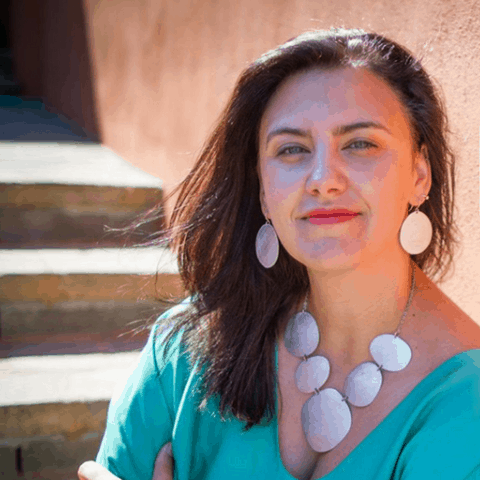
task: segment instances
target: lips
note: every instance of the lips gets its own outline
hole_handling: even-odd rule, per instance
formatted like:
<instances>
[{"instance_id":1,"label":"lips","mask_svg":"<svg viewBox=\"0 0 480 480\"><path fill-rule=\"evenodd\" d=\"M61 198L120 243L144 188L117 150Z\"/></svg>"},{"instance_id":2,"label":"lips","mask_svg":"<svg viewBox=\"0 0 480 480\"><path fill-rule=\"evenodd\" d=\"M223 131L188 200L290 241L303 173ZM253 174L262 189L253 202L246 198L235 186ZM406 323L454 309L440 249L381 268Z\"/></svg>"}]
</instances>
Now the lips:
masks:
<instances>
[{"instance_id":1,"label":"lips","mask_svg":"<svg viewBox=\"0 0 480 480\"><path fill-rule=\"evenodd\" d=\"M313 211L308 214L308 218L311 223L316 225L331 224L340 223L348 221L360 214L346 209L335 209L333 210L319 209Z\"/></svg>"}]
</instances>

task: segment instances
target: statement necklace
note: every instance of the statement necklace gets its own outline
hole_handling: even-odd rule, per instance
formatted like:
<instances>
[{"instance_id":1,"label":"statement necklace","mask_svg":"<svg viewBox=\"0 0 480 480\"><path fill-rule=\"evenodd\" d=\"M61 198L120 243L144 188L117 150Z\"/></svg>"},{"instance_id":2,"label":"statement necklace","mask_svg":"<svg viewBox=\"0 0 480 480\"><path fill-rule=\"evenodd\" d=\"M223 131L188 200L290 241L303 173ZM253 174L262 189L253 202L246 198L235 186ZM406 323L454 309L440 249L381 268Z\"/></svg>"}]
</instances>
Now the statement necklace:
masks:
<instances>
[{"instance_id":1,"label":"statement necklace","mask_svg":"<svg viewBox=\"0 0 480 480\"><path fill-rule=\"evenodd\" d=\"M370 344L369 349L373 360L362 363L353 369L347 377L344 386L345 395L333 388L320 389L328 379L330 372L330 362L326 357L318 355L309 357L318 347L320 340L320 333L314 317L306 311L308 296L305 300L302 311L296 314L290 319L285 331L285 345L290 354L303 359L296 371L295 377L297 388L304 393L316 393L307 400L302 409L301 416L304 433L309 444L314 451L327 452L339 444L350 431L352 420L350 405L361 407L371 404L379 392L382 384L382 370L394 372L404 369L410 362L412 353L408 344L398 336L413 298L415 287L415 266L412 265L411 287L407 303L396 331L392 334L382 334L374 338Z\"/></svg>"}]
</instances>

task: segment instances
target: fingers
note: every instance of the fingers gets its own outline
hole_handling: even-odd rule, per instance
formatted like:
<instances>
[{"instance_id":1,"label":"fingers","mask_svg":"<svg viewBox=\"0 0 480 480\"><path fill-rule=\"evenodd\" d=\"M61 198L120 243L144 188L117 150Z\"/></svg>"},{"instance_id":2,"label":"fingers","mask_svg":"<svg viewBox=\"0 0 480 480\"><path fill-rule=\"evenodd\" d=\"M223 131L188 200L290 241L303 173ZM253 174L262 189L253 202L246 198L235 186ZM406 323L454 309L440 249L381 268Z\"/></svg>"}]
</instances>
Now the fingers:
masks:
<instances>
[{"instance_id":1,"label":"fingers","mask_svg":"<svg viewBox=\"0 0 480 480\"><path fill-rule=\"evenodd\" d=\"M171 446L170 442L163 446L158 455L155 464L154 472L152 480L173 480L173 458Z\"/></svg>"},{"instance_id":2,"label":"fingers","mask_svg":"<svg viewBox=\"0 0 480 480\"><path fill-rule=\"evenodd\" d=\"M87 461L82 464L79 469L77 473L80 480L121 480L114 475L101 465L93 461Z\"/></svg>"}]
</instances>

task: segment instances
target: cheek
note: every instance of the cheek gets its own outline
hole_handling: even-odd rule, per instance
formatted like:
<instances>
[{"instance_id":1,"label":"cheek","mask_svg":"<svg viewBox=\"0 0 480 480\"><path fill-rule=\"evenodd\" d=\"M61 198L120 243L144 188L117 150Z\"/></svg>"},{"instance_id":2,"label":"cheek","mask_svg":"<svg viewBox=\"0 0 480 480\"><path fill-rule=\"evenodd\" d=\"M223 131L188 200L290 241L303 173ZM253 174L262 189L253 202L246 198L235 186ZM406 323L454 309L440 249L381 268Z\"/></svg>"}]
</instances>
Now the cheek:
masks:
<instances>
[{"instance_id":1,"label":"cheek","mask_svg":"<svg viewBox=\"0 0 480 480\"><path fill-rule=\"evenodd\" d=\"M389 205L392 207L398 202L400 192L404 191L407 181L405 171L398 168L399 164L399 160L390 156L378 163L370 165L370 167L362 170L355 170L351 175L352 184L359 186L366 201L372 203L371 208L376 204Z\"/></svg>"},{"instance_id":2,"label":"cheek","mask_svg":"<svg viewBox=\"0 0 480 480\"><path fill-rule=\"evenodd\" d=\"M409 176L409 172L403 168L399 168L399 162L395 161L391 161L377 165L365 181L362 191L363 196L372 214L371 219L371 227L376 234L386 238L391 238L399 229L403 220L405 203L408 194Z\"/></svg>"},{"instance_id":3,"label":"cheek","mask_svg":"<svg viewBox=\"0 0 480 480\"><path fill-rule=\"evenodd\" d=\"M272 165L266 165L262 172L262 179L265 195L265 203L271 212L285 205L289 204L292 199L301 191L303 183L303 174L299 169L279 167Z\"/></svg>"},{"instance_id":4,"label":"cheek","mask_svg":"<svg viewBox=\"0 0 480 480\"><path fill-rule=\"evenodd\" d=\"M389 177L393 177L395 175L393 171L391 163L387 162L383 162L379 163L374 163L368 166L369 168L361 169L363 170L355 169L351 176L353 183L360 186L365 195L372 195L379 192L385 185L388 181Z\"/></svg>"}]
</instances>

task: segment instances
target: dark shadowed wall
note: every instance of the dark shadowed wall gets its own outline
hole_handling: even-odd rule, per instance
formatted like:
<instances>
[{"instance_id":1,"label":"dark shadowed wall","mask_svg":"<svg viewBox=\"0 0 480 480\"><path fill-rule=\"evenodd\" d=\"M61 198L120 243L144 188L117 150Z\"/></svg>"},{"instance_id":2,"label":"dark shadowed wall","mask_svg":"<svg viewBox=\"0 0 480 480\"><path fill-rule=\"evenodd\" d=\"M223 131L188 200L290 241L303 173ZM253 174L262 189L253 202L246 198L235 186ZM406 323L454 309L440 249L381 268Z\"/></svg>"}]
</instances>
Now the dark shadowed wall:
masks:
<instances>
[{"instance_id":1,"label":"dark shadowed wall","mask_svg":"<svg viewBox=\"0 0 480 480\"><path fill-rule=\"evenodd\" d=\"M14 0L11 4L11 22L12 44L15 72L21 84L23 94L43 98L49 110L60 113L73 120L92 138L100 138L100 128L97 121L96 106L93 94L93 78L90 61L93 58L88 50L88 38L90 34L86 29L83 4L82 0L41 0Z\"/></svg>"}]
</instances>

